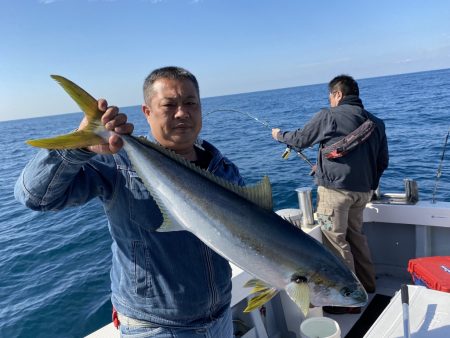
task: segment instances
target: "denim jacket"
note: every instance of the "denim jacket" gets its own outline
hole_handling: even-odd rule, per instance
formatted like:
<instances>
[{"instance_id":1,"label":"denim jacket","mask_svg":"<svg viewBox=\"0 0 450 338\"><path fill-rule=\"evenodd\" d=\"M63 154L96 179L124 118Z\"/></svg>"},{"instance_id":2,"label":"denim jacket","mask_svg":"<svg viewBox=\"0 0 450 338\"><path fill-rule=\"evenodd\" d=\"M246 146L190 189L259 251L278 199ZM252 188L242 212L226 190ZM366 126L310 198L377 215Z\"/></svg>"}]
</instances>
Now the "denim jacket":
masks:
<instances>
[{"instance_id":1,"label":"denim jacket","mask_svg":"<svg viewBox=\"0 0 450 338\"><path fill-rule=\"evenodd\" d=\"M155 202L132 167L124 150L114 155L98 155L78 149L76 150L41 150L27 165L21 174L15 186L15 198L31 209L40 211L57 210L72 206L81 205L98 196L103 203L112 239L111 300L118 312L129 317L163 326L190 327L201 326L222 315L229 306L231 299L231 270L228 261L214 252L188 231L162 232L154 231L162 224L162 216ZM207 171L240 185L245 184L236 166L226 158L213 146L204 140L198 144L213 156Z\"/></svg>"}]
</instances>

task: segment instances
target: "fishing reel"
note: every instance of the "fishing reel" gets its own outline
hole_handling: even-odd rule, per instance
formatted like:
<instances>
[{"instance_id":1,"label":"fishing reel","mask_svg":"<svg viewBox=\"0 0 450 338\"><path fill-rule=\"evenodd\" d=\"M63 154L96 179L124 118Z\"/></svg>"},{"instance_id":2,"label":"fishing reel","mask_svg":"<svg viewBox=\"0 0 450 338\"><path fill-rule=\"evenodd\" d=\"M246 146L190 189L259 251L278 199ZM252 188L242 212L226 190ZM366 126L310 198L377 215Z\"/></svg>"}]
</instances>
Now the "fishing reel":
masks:
<instances>
[{"instance_id":1,"label":"fishing reel","mask_svg":"<svg viewBox=\"0 0 450 338\"><path fill-rule=\"evenodd\" d=\"M289 156L292 149L293 148L287 147L283 153L281 157L283 157L281 158L287 160Z\"/></svg>"},{"instance_id":2,"label":"fishing reel","mask_svg":"<svg viewBox=\"0 0 450 338\"><path fill-rule=\"evenodd\" d=\"M316 167L316 165L312 164L308 158L303 154L301 150L296 148L295 150L298 156L311 166L311 170L308 176L314 176ZM288 146L283 153L281 157L283 158L281 159L287 160L293 148L289 146Z\"/></svg>"}]
</instances>

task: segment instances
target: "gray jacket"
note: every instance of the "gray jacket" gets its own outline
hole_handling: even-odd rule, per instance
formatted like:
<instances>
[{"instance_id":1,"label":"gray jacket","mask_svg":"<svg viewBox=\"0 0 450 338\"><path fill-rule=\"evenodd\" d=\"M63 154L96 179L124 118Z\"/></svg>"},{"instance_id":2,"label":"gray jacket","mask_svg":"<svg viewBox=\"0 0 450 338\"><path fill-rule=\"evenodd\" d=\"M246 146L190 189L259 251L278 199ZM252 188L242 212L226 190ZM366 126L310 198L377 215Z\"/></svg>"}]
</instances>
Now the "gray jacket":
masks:
<instances>
[{"instance_id":1,"label":"gray jacket","mask_svg":"<svg viewBox=\"0 0 450 338\"><path fill-rule=\"evenodd\" d=\"M303 149L319 143L319 150L315 175L315 181L318 185L330 188L362 192L366 192L377 188L381 175L387 167L389 160L387 139L385 131L385 126L383 121L366 111L361 101L357 96L350 95L345 97L337 107L320 110L301 130L281 132L277 135L279 141L296 148ZM372 134L367 141L357 146L353 151L342 157L332 160L325 158L320 151L322 147L328 146L338 141L361 125L368 117L377 124Z\"/></svg>"}]
</instances>

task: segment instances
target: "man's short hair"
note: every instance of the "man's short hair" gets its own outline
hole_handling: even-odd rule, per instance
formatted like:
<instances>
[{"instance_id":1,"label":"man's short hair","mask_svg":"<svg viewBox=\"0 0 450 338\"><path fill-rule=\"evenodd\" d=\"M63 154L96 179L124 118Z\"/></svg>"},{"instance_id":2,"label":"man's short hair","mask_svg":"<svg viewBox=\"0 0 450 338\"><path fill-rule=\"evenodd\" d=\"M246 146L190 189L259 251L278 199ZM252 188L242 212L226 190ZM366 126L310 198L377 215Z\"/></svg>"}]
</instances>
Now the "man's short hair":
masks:
<instances>
[{"instance_id":1,"label":"man's short hair","mask_svg":"<svg viewBox=\"0 0 450 338\"><path fill-rule=\"evenodd\" d=\"M188 80L192 82L197 90L197 93L200 97L199 86L198 82L196 78L192 73L187 70L180 67L170 66L154 69L146 78L143 85L143 89L144 99L147 104L149 104L149 100L152 94L153 84L158 80L162 79L183 80Z\"/></svg>"},{"instance_id":2,"label":"man's short hair","mask_svg":"<svg viewBox=\"0 0 450 338\"><path fill-rule=\"evenodd\" d=\"M352 95L360 96L359 95L359 88L357 83L351 76L345 75L339 75L334 78L329 82L328 86L330 93L334 91L338 90L342 92L343 96Z\"/></svg>"}]
</instances>

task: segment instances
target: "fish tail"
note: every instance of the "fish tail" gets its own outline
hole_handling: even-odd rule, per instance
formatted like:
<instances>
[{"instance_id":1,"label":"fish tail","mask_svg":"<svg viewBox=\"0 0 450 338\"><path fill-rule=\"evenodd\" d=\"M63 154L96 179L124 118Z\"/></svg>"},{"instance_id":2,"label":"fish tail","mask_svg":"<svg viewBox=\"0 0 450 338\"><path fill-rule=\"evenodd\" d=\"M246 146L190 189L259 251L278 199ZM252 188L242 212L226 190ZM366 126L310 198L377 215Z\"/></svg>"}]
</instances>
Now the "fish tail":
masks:
<instances>
[{"instance_id":1,"label":"fish tail","mask_svg":"<svg viewBox=\"0 0 450 338\"><path fill-rule=\"evenodd\" d=\"M83 130L75 131L70 133L49 138L31 140L27 140L26 143L32 146L49 149L70 149L81 148L93 145L104 143L103 138L99 135L106 130L101 123L101 117L103 112L98 109L97 100L83 89L71 81L59 75L51 75L52 78L57 81L79 106L84 113L89 124Z\"/></svg>"}]
</instances>

